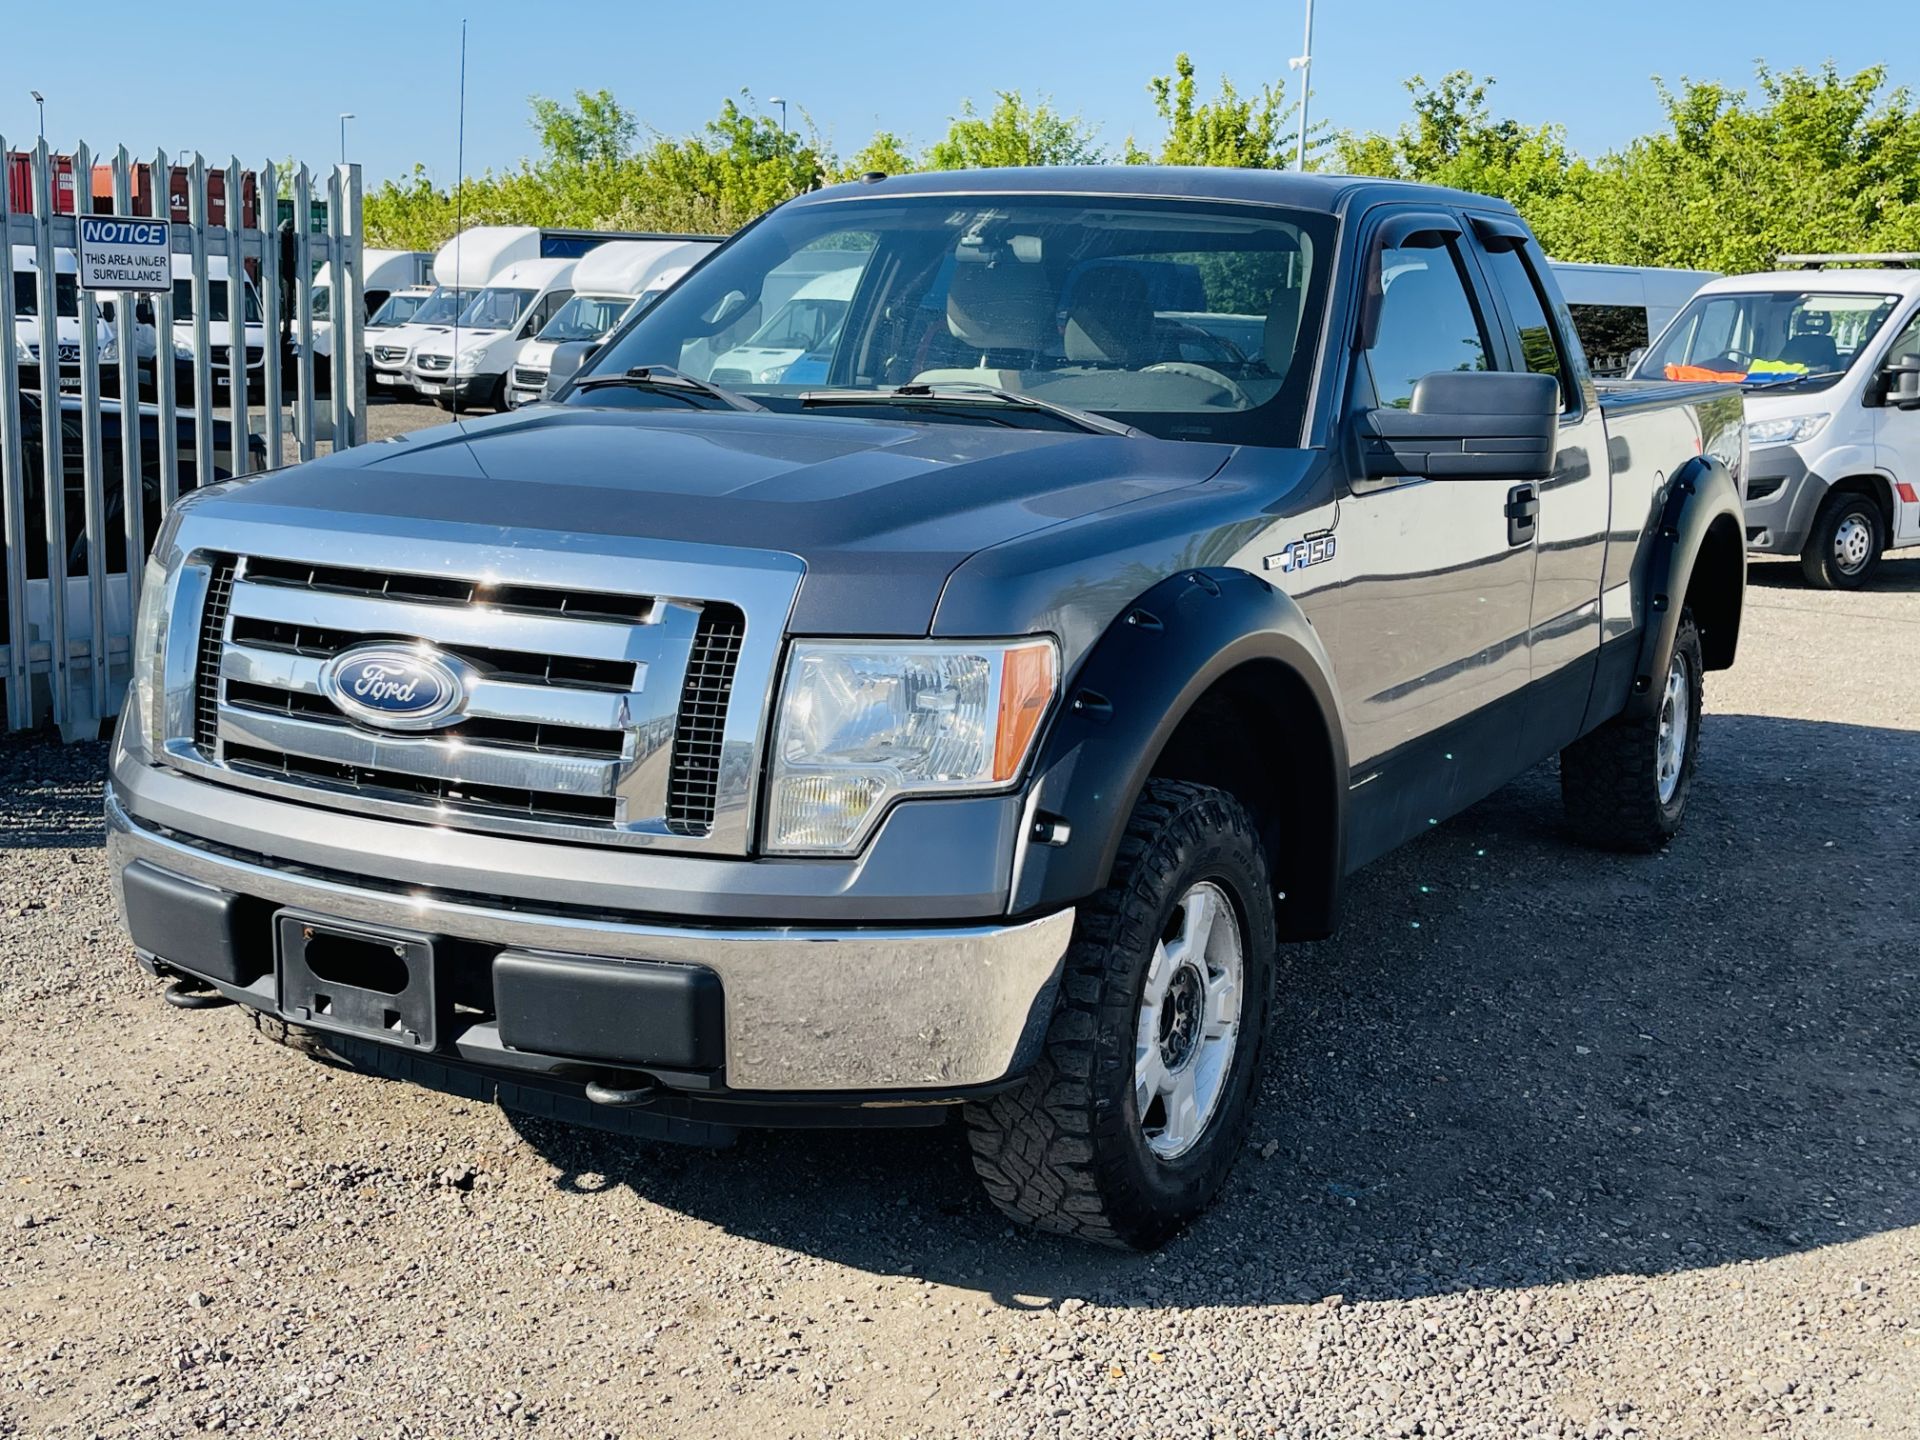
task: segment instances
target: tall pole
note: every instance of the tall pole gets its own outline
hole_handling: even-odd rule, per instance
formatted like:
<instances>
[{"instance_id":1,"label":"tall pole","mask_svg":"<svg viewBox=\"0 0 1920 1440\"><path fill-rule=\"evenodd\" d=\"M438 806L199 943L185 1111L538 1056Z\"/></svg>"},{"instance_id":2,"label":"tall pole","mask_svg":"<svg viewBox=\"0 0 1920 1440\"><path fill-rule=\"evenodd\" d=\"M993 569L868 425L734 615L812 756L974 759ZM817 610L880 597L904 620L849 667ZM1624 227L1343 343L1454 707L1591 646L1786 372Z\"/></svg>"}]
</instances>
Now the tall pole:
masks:
<instances>
[{"instance_id":1,"label":"tall pole","mask_svg":"<svg viewBox=\"0 0 1920 1440\"><path fill-rule=\"evenodd\" d=\"M357 117L353 112L341 112L339 116L340 146L340 163L344 166L347 162L346 133L347 122Z\"/></svg>"},{"instance_id":2,"label":"tall pole","mask_svg":"<svg viewBox=\"0 0 1920 1440\"><path fill-rule=\"evenodd\" d=\"M1301 79L1301 95L1299 105L1299 130L1294 169L1303 172L1307 145L1310 87L1310 71L1312 55L1313 0L1305 0L1305 31L1302 54L1290 60L1289 67L1299 72Z\"/></svg>"},{"instance_id":3,"label":"tall pole","mask_svg":"<svg viewBox=\"0 0 1920 1440\"><path fill-rule=\"evenodd\" d=\"M787 113L788 101L782 97L770 96L768 102L779 106L781 115L780 126L783 140L787 133Z\"/></svg>"},{"instance_id":4,"label":"tall pole","mask_svg":"<svg viewBox=\"0 0 1920 1440\"><path fill-rule=\"evenodd\" d=\"M40 141L43 145L45 140L44 115L44 95L40 92L34 89L30 93L38 109L38 128Z\"/></svg>"}]
</instances>

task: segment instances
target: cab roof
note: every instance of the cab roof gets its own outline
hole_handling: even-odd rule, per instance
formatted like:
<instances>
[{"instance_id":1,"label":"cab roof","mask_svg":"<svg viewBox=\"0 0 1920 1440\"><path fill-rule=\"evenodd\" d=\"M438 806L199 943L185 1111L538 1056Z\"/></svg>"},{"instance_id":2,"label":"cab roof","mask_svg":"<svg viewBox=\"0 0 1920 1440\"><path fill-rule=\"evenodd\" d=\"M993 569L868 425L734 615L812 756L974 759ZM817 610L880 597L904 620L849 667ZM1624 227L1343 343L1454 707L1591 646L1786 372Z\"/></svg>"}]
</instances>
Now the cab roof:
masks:
<instances>
[{"instance_id":1,"label":"cab roof","mask_svg":"<svg viewBox=\"0 0 1920 1440\"><path fill-rule=\"evenodd\" d=\"M1828 269L1799 269L1726 276L1703 285L1698 293L1703 295L1778 291L1841 294L1891 294L1910 298L1920 294L1920 271L1900 268L1832 268Z\"/></svg>"},{"instance_id":2,"label":"cab roof","mask_svg":"<svg viewBox=\"0 0 1920 1440\"><path fill-rule=\"evenodd\" d=\"M1517 213L1507 201L1423 183L1368 177L1241 168L1140 165L1014 167L977 170L923 172L838 185L798 197L790 205L809 205L889 195L1024 194L1079 195L1119 198L1177 198L1276 205L1339 214L1386 202L1464 205L1483 211Z\"/></svg>"}]
</instances>

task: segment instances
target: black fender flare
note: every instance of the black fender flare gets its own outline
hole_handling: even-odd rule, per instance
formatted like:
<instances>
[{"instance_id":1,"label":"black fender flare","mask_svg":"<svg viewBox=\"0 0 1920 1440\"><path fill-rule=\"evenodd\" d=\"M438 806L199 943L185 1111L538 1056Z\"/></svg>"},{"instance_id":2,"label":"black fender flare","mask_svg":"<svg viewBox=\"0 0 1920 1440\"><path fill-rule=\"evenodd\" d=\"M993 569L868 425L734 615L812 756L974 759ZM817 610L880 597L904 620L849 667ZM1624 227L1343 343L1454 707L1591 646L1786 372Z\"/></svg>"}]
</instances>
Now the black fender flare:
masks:
<instances>
[{"instance_id":1,"label":"black fender flare","mask_svg":"<svg viewBox=\"0 0 1920 1440\"><path fill-rule=\"evenodd\" d=\"M1726 465L1715 457L1704 455L1688 460L1671 475L1644 567L1634 589L1645 616L1627 709L1629 715L1646 715L1657 706L1661 690L1654 677L1664 677L1670 663L1689 587L1710 531L1724 517L1731 521L1738 544L1739 583L1730 607L1736 635L1745 575L1744 514L1738 486ZM1731 664L1732 648L1727 649L1724 663Z\"/></svg>"},{"instance_id":2,"label":"black fender flare","mask_svg":"<svg viewBox=\"0 0 1920 1440\"><path fill-rule=\"evenodd\" d=\"M1029 799L1029 817L1013 879L1012 911L1025 913L1077 902L1106 885L1135 803L1181 721L1215 684L1242 667L1266 661L1285 668L1299 683L1290 685L1325 732L1330 773L1308 782L1325 785L1314 811L1329 817L1327 876L1286 907L1288 934L1331 934L1344 870L1349 769L1344 728L1328 656L1297 601L1256 576L1230 567L1185 570L1146 591L1111 624L1066 686L1059 715L1042 742Z\"/></svg>"}]
</instances>

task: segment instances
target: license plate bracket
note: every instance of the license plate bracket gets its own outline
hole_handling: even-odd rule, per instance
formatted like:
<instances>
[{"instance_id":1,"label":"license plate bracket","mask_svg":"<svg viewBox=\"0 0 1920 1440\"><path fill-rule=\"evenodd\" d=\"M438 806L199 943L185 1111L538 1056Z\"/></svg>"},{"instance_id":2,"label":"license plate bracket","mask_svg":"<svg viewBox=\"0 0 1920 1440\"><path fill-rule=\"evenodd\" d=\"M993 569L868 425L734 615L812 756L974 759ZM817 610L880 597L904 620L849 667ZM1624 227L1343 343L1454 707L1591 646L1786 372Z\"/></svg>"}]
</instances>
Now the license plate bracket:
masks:
<instances>
[{"instance_id":1,"label":"license plate bracket","mask_svg":"<svg viewBox=\"0 0 1920 1440\"><path fill-rule=\"evenodd\" d=\"M432 1050L437 1042L437 1011L433 938L419 933L358 926L298 912L282 911L275 917L275 949L280 1014L296 1024L357 1035L418 1050Z\"/></svg>"}]
</instances>

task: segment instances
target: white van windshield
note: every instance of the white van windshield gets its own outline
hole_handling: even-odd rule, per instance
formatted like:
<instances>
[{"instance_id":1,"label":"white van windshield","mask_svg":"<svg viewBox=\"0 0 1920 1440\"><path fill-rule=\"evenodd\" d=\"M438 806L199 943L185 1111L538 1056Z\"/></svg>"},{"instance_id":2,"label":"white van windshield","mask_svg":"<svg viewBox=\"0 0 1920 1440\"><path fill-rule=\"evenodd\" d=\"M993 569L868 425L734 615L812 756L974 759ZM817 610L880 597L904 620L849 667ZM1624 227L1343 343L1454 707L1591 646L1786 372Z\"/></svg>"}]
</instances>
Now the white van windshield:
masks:
<instances>
[{"instance_id":1,"label":"white van windshield","mask_svg":"<svg viewBox=\"0 0 1920 1440\"><path fill-rule=\"evenodd\" d=\"M208 319L211 324L229 322L228 285L226 278L209 278L208 283ZM175 321L191 321L194 317L192 280L178 277L173 283L172 307ZM260 302L250 283L243 283L245 322L258 325L261 321Z\"/></svg>"},{"instance_id":2,"label":"white van windshield","mask_svg":"<svg viewBox=\"0 0 1920 1440\"><path fill-rule=\"evenodd\" d=\"M389 296L369 321L366 328L391 328L413 322L431 297L415 293L398 292Z\"/></svg>"},{"instance_id":3,"label":"white van windshield","mask_svg":"<svg viewBox=\"0 0 1920 1440\"><path fill-rule=\"evenodd\" d=\"M557 343L595 341L606 335L626 312L633 302L629 297L576 294L543 327L536 338L544 342Z\"/></svg>"},{"instance_id":4,"label":"white van windshield","mask_svg":"<svg viewBox=\"0 0 1920 1440\"><path fill-rule=\"evenodd\" d=\"M14 277L14 313L18 318L38 316L39 293L38 273L16 271ZM77 296L77 277L70 273L56 273L54 286L56 316L75 319L78 315Z\"/></svg>"},{"instance_id":5,"label":"white van windshield","mask_svg":"<svg viewBox=\"0 0 1920 1440\"><path fill-rule=\"evenodd\" d=\"M471 298L473 292L444 288L434 291L413 317L412 324L452 324Z\"/></svg>"},{"instance_id":6,"label":"white van windshield","mask_svg":"<svg viewBox=\"0 0 1920 1440\"><path fill-rule=\"evenodd\" d=\"M1849 369L1857 353L1871 343L1897 304L1896 296L1807 290L1697 295L1665 331L1633 373L1639 379L1700 380L1819 391L1832 385Z\"/></svg>"},{"instance_id":7,"label":"white van windshield","mask_svg":"<svg viewBox=\"0 0 1920 1440\"><path fill-rule=\"evenodd\" d=\"M483 329L505 329L516 323L537 295L534 289L507 287L489 287L476 293L457 322L464 328Z\"/></svg>"}]
</instances>

